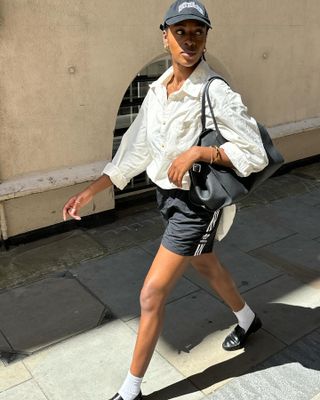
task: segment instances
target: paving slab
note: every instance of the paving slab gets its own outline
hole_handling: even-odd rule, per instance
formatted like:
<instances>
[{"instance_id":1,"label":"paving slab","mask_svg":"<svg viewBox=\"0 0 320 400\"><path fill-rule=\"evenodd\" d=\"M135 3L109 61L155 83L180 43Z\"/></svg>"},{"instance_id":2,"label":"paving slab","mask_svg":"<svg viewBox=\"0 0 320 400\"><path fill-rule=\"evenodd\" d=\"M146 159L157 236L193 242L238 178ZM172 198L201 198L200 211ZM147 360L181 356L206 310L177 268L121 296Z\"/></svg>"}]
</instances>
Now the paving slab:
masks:
<instances>
[{"instance_id":1,"label":"paving slab","mask_svg":"<svg viewBox=\"0 0 320 400\"><path fill-rule=\"evenodd\" d=\"M223 240L221 243L217 242L215 246L216 252L221 262L228 270L232 275L240 292L243 293L272 279L282 274L282 271L272 267L266 263L245 253L235 246L226 245ZM215 294L205 279L201 277L199 273L191 267L186 271L186 277L194 283L210 293Z\"/></svg>"},{"instance_id":2,"label":"paving slab","mask_svg":"<svg viewBox=\"0 0 320 400\"><path fill-rule=\"evenodd\" d=\"M127 373L136 335L126 324L119 320L115 320L103 326L54 346L29 357L24 361L30 371L41 387L43 391L49 399L60 400L100 400L110 398L120 387ZM183 376L162 357L155 353L149 370L145 376L142 386L143 392L147 394L182 380ZM188 396L181 397L184 399L199 400L203 395L189 383ZM153 397L157 399L161 397Z\"/></svg>"},{"instance_id":3,"label":"paving slab","mask_svg":"<svg viewBox=\"0 0 320 400\"><path fill-rule=\"evenodd\" d=\"M134 334L120 321L113 321L108 324L72 338L35 354L24 360L27 367L42 388L48 399L62 400L66 399L75 400L102 399L110 397L119 386L128 366L129 357L134 341Z\"/></svg>"},{"instance_id":4,"label":"paving slab","mask_svg":"<svg viewBox=\"0 0 320 400\"><path fill-rule=\"evenodd\" d=\"M166 400L170 399L197 400L201 400L203 397L203 393L177 370L164 358L157 352L155 352L143 381L142 388L145 400Z\"/></svg>"},{"instance_id":5,"label":"paving slab","mask_svg":"<svg viewBox=\"0 0 320 400\"><path fill-rule=\"evenodd\" d=\"M8 290L0 294L1 330L7 341L16 352L26 354L31 353L54 342L61 340L71 335L96 327L105 316L107 311L104 305L88 291L71 275L47 278L26 286Z\"/></svg>"},{"instance_id":6,"label":"paving slab","mask_svg":"<svg viewBox=\"0 0 320 400\"><path fill-rule=\"evenodd\" d=\"M24 383L14 387L8 390L1 393L0 394L0 400L48 400L34 380L30 381L28 381Z\"/></svg>"},{"instance_id":7,"label":"paving slab","mask_svg":"<svg viewBox=\"0 0 320 400\"><path fill-rule=\"evenodd\" d=\"M320 209L297 201L293 196L288 198L282 199L272 202L272 207L278 216L278 224L282 225L282 226L295 231L311 239L319 237L320 233L320 224L316 222L320 220Z\"/></svg>"},{"instance_id":8,"label":"paving slab","mask_svg":"<svg viewBox=\"0 0 320 400\"><path fill-rule=\"evenodd\" d=\"M297 168L291 171L291 174L314 180L318 182L320 182L320 162L315 162L315 163Z\"/></svg>"},{"instance_id":9,"label":"paving slab","mask_svg":"<svg viewBox=\"0 0 320 400\"><path fill-rule=\"evenodd\" d=\"M216 400L226 400L235 399L244 400L255 399L268 400L272 399L279 400L311 400L320 390L320 331L318 330L303 338L257 366L248 373L233 380L211 395L211 399Z\"/></svg>"},{"instance_id":10,"label":"paving slab","mask_svg":"<svg viewBox=\"0 0 320 400\"><path fill-rule=\"evenodd\" d=\"M302 235L298 234L292 236L255 250L250 253L256 257L261 259L274 266L279 268L303 282L312 284L316 287L317 281L319 290L320 288L320 247L317 241L309 239Z\"/></svg>"},{"instance_id":11,"label":"paving slab","mask_svg":"<svg viewBox=\"0 0 320 400\"><path fill-rule=\"evenodd\" d=\"M320 204L320 188L307 193L300 194L293 197L298 203L303 203L309 206L319 206Z\"/></svg>"},{"instance_id":12,"label":"paving slab","mask_svg":"<svg viewBox=\"0 0 320 400\"><path fill-rule=\"evenodd\" d=\"M5 337L4 336L0 330L0 360L1 358L1 351L6 352L10 352L12 349L9 344ZM0 316L1 320L0 329L3 325L3 322L1 317Z\"/></svg>"},{"instance_id":13,"label":"paving slab","mask_svg":"<svg viewBox=\"0 0 320 400\"><path fill-rule=\"evenodd\" d=\"M252 193L239 203L239 208L248 207L253 207L259 205L267 204L275 200L282 198L286 198L290 196L294 196L298 194L302 194L313 190L318 188L319 184L314 180L292 175L290 174L286 174L284 175L278 176L267 180Z\"/></svg>"},{"instance_id":14,"label":"paving slab","mask_svg":"<svg viewBox=\"0 0 320 400\"><path fill-rule=\"evenodd\" d=\"M160 246L162 239L162 235L158 236L160 237L146 241L142 242L139 243L139 247L140 247L151 254L151 255L155 256Z\"/></svg>"},{"instance_id":15,"label":"paving slab","mask_svg":"<svg viewBox=\"0 0 320 400\"><path fill-rule=\"evenodd\" d=\"M12 387L20 384L28 380L32 379L32 376L26 368L22 361L6 366L1 363L0 366L0 393L7 390Z\"/></svg>"},{"instance_id":16,"label":"paving slab","mask_svg":"<svg viewBox=\"0 0 320 400\"><path fill-rule=\"evenodd\" d=\"M85 260L100 256L106 253L106 250L87 234L76 230L75 232L59 235L40 241L17 247L8 254L10 261L2 275L0 284L0 288L18 285L22 282L25 283L39 278L52 272L63 270Z\"/></svg>"},{"instance_id":17,"label":"paving slab","mask_svg":"<svg viewBox=\"0 0 320 400\"><path fill-rule=\"evenodd\" d=\"M236 318L228 308L206 292L202 290L194 294L190 295L171 303L167 307L164 328L157 346L157 351L198 388L206 394L211 392L217 387L224 384L227 380L242 373L284 347L284 345L262 329L255 335L251 337L246 349L233 352L227 352L222 349L221 344L226 335L231 331ZM133 329L137 330L139 320L135 319L128 323Z\"/></svg>"},{"instance_id":18,"label":"paving slab","mask_svg":"<svg viewBox=\"0 0 320 400\"><path fill-rule=\"evenodd\" d=\"M306 285L287 275L283 275L265 284L260 288L256 288L246 293L246 302L258 313L262 320L264 329L286 344L291 344L320 326L320 293L319 289L314 288L309 285Z\"/></svg>"},{"instance_id":19,"label":"paving slab","mask_svg":"<svg viewBox=\"0 0 320 400\"><path fill-rule=\"evenodd\" d=\"M245 209L238 211L234 223L225 239L222 240L228 245L235 246L245 252L261 247L294 234L297 232L295 230L282 226L278 221L279 216L277 214L276 210L269 204L262 206L258 206L253 208Z\"/></svg>"},{"instance_id":20,"label":"paving slab","mask_svg":"<svg viewBox=\"0 0 320 400\"><path fill-rule=\"evenodd\" d=\"M0 251L0 289L6 287L6 282L8 279L8 273L7 271L11 261L11 254L9 251L5 251L5 250L1 248Z\"/></svg>"},{"instance_id":21,"label":"paving slab","mask_svg":"<svg viewBox=\"0 0 320 400\"><path fill-rule=\"evenodd\" d=\"M163 233L164 227L162 220L159 213L150 215L139 214L139 218L137 217L132 221L127 221L126 225L123 222L118 225L114 225L111 229L109 225L89 230L90 235L97 241L103 245L108 251L108 253L113 253L125 248L136 245L143 241L157 238Z\"/></svg>"},{"instance_id":22,"label":"paving slab","mask_svg":"<svg viewBox=\"0 0 320 400\"><path fill-rule=\"evenodd\" d=\"M110 308L113 314L125 321L132 319L140 314L139 294L148 271L153 260L153 256L149 253L139 247L134 247L124 250L119 253L112 254L105 258L98 259L89 261L83 264L75 270L78 279L87 287L105 304ZM198 290L199 288L186 279L182 277L169 297L168 302L192 292Z\"/></svg>"}]
</instances>

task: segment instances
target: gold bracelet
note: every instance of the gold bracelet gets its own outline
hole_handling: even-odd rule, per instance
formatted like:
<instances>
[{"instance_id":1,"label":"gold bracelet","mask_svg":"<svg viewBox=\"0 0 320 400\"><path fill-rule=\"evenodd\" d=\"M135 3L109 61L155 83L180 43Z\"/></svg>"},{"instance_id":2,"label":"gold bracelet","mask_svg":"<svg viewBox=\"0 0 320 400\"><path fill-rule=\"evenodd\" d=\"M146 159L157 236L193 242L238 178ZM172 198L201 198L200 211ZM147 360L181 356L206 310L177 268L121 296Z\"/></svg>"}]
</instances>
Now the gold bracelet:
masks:
<instances>
[{"instance_id":1,"label":"gold bracelet","mask_svg":"<svg viewBox=\"0 0 320 400\"><path fill-rule=\"evenodd\" d=\"M213 155L214 146L210 146L211 148L211 155L210 164L214 163L213 162L213 158L214 160Z\"/></svg>"},{"instance_id":2,"label":"gold bracelet","mask_svg":"<svg viewBox=\"0 0 320 400\"><path fill-rule=\"evenodd\" d=\"M211 164L217 161L218 160L220 161L221 160L221 156L220 149L216 146L211 146L212 149L211 154L211 160L210 162ZM216 151L216 155L217 156L213 157L213 149L217 150Z\"/></svg>"},{"instance_id":3,"label":"gold bracelet","mask_svg":"<svg viewBox=\"0 0 320 400\"><path fill-rule=\"evenodd\" d=\"M216 151L217 153L215 159L212 161L216 162L217 160L220 161L221 161L221 155L219 147L215 146Z\"/></svg>"}]
</instances>

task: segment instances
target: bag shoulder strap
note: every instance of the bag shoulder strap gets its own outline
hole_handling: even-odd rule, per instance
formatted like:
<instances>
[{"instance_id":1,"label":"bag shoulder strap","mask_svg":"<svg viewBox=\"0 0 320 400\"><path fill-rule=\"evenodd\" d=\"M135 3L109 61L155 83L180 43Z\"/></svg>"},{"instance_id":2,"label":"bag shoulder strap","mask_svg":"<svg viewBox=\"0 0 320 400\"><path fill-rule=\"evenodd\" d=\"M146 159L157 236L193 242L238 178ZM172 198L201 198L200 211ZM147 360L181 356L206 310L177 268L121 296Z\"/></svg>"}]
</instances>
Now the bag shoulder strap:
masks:
<instances>
[{"instance_id":1,"label":"bag shoulder strap","mask_svg":"<svg viewBox=\"0 0 320 400\"><path fill-rule=\"evenodd\" d=\"M209 89L210 85L214 80L219 79L225 82L229 86L228 82L225 79L218 75L214 75L209 78L204 87L202 97L202 106L201 115L202 127L202 131L205 131L206 127L206 116L205 111L206 99L208 104L212 117L217 135L217 141L221 143L221 144L225 142L225 140L220 131L217 124L213 109L212 104L209 93ZM258 129L260 133L261 139L264 147L267 153L269 161L269 166L270 163L278 165L278 169L283 162L284 164L284 159L273 144L272 140L266 128L258 122L257 123Z\"/></svg>"},{"instance_id":2,"label":"bag shoulder strap","mask_svg":"<svg viewBox=\"0 0 320 400\"><path fill-rule=\"evenodd\" d=\"M206 115L205 111L206 101L206 99L211 113L211 114L215 127L215 129L218 135L222 136L218 127L216 119L214 113L209 93L209 88L211 84L214 80L218 79L223 81L229 86L228 82L225 79L218 75L214 75L209 78L206 83L203 90L202 97L202 103L201 116L202 128L203 132L206 128Z\"/></svg>"}]
</instances>

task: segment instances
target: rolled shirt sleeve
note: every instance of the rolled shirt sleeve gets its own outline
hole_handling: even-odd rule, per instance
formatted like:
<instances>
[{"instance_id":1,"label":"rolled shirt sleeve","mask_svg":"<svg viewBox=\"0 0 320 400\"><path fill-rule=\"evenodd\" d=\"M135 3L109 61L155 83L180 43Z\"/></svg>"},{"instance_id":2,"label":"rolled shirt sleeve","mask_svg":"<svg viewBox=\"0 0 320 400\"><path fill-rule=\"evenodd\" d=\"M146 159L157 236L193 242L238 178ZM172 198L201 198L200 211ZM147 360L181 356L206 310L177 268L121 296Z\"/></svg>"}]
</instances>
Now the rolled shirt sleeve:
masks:
<instances>
[{"instance_id":1,"label":"rolled shirt sleeve","mask_svg":"<svg viewBox=\"0 0 320 400\"><path fill-rule=\"evenodd\" d=\"M123 136L119 147L111 162L106 165L102 173L108 175L115 186L122 190L129 182L133 177L144 171L151 161L151 157L148 144L146 138L146 118L148 99L148 95L147 95L136 118Z\"/></svg>"},{"instance_id":2,"label":"rolled shirt sleeve","mask_svg":"<svg viewBox=\"0 0 320 400\"><path fill-rule=\"evenodd\" d=\"M212 98L214 110L219 129L222 135L227 141L221 146L232 163L235 171L240 176L245 177L254 172L258 172L268 165L268 158L264 148L257 123L254 118L247 115L247 108L243 103L241 97L238 93L232 91L226 83L220 80L215 80L210 87L210 97Z\"/></svg>"}]
</instances>

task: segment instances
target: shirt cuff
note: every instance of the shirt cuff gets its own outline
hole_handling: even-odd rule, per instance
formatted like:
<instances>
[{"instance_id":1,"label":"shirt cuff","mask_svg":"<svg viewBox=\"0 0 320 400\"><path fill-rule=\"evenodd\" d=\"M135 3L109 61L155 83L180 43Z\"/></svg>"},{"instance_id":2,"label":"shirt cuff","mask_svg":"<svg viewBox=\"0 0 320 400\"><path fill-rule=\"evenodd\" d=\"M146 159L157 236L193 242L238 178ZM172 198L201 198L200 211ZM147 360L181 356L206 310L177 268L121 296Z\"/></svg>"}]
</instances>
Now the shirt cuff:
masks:
<instances>
[{"instance_id":1,"label":"shirt cuff","mask_svg":"<svg viewBox=\"0 0 320 400\"><path fill-rule=\"evenodd\" d=\"M237 175L241 177L245 177L249 175L251 171L250 170L245 154L238 148L238 146L233 143L229 142L227 142L220 146L224 151L230 160L234 167L234 169Z\"/></svg>"},{"instance_id":2,"label":"shirt cuff","mask_svg":"<svg viewBox=\"0 0 320 400\"><path fill-rule=\"evenodd\" d=\"M122 173L119 168L111 163L108 163L103 170L101 173L109 176L112 182L118 189L123 190L128 183L129 182Z\"/></svg>"}]
</instances>

